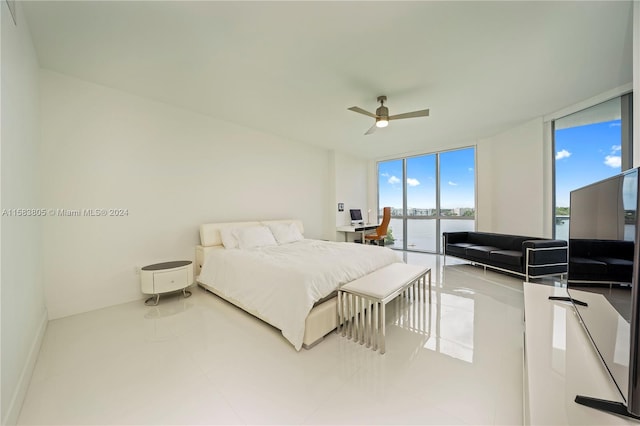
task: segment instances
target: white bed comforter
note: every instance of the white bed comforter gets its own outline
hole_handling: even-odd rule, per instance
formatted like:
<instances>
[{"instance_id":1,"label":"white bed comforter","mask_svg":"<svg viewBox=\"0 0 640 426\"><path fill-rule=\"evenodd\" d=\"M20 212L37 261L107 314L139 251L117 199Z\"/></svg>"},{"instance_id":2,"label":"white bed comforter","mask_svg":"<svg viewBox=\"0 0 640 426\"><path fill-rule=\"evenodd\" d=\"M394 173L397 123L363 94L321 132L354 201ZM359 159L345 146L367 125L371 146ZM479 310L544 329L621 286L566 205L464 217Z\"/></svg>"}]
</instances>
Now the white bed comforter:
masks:
<instances>
[{"instance_id":1,"label":"white bed comforter","mask_svg":"<svg viewBox=\"0 0 640 426\"><path fill-rule=\"evenodd\" d=\"M299 351L302 345L306 319L315 302L328 295L342 285L389 264L402 261L395 252L387 248L358 244L305 239L293 243L245 250L237 249L213 251L206 256L198 281L213 288L224 297L235 299L246 309L257 313L265 320L282 331L283 336Z\"/></svg>"}]
</instances>

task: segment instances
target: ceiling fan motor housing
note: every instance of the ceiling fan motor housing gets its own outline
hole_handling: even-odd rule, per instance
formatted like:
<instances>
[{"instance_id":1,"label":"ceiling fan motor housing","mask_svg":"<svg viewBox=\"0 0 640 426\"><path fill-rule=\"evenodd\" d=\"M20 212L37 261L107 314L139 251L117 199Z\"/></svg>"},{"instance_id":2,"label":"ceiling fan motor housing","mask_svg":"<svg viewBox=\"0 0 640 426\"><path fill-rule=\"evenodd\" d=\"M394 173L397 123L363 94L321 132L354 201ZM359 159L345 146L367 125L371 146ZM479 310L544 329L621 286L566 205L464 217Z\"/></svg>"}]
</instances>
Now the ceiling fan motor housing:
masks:
<instances>
[{"instance_id":1,"label":"ceiling fan motor housing","mask_svg":"<svg viewBox=\"0 0 640 426\"><path fill-rule=\"evenodd\" d=\"M381 117L388 117L389 113L388 112L388 108L385 106L381 106L376 109L376 116Z\"/></svg>"}]
</instances>

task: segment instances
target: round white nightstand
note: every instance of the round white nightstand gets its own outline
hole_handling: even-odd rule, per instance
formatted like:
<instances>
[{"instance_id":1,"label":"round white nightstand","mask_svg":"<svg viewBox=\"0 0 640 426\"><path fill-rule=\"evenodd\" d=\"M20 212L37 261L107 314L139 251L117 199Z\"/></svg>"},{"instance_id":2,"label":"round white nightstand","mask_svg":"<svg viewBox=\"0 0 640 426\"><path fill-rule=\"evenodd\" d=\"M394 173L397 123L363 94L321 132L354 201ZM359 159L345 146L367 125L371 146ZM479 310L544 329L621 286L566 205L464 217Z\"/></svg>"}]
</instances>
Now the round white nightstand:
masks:
<instances>
[{"instance_id":1,"label":"round white nightstand","mask_svg":"<svg viewBox=\"0 0 640 426\"><path fill-rule=\"evenodd\" d=\"M146 300L145 304L150 305L151 300L154 306L158 304L161 293L166 293L181 290L185 298L191 296L191 292L185 289L193 283L193 272L192 261L173 261L149 265L141 268L141 291L146 294L152 294L155 296Z\"/></svg>"}]
</instances>

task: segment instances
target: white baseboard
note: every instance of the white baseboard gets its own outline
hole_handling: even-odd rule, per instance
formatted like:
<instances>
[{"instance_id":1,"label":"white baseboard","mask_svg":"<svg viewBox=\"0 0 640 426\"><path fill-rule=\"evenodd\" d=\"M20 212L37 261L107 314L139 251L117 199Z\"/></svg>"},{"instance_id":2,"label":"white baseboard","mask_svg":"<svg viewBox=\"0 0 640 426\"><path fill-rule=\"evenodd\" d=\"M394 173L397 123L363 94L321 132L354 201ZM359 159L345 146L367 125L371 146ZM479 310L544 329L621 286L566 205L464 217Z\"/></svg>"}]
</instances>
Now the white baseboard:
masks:
<instances>
[{"instance_id":1,"label":"white baseboard","mask_svg":"<svg viewBox=\"0 0 640 426\"><path fill-rule=\"evenodd\" d=\"M40 320L38 330L31 345L24 367L21 372L18 382L5 416L2 420L2 425L16 425L30 382L40 350L41 345L47 328L48 320L48 311L45 309Z\"/></svg>"}]
</instances>

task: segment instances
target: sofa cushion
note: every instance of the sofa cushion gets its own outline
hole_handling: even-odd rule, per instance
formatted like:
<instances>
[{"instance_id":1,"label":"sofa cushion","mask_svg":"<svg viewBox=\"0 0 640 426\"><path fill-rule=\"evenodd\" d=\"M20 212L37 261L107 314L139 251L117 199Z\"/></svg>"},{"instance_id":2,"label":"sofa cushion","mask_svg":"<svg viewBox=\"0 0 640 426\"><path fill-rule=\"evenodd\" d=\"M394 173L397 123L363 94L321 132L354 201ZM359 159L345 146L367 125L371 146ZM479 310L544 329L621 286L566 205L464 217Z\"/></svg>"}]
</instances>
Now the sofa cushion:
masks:
<instances>
[{"instance_id":1,"label":"sofa cushion","mask_svg":"<svg viewBox=\"0 0 640 426\"><path fill-rule=\"evenodd\" d=\"M597 257L593 259L595 260L605 262L607 266L607 278L613 281L624 282L631 282L633 274L633 261L618 258L602 257Z\"/></svg>"},{"instance_id":2,"label":"sofa cushion","mask_svg":"<svg viewBox=\"0 0 640 426\"><path fill-rule=\"evenodd\" d=\"M624 266L633 267L633 261L628 260L624 259L608 257L595 257L594 260L606 263L609 266Z\"/></svg>"},{"instance_id":3,"label":"sofa cushion","mask_svg":"<svg viewBox=\"0 0 640 426\"><path fill-rule=\"evenodd\" d=\"M622 259L630 261L633 261L634 257L634 251L635 243L632 241L614 241L609 249L602 254L605 256L609 256L618 259Z\"/></svg>"},{"instance_id":4,"label":"sofa cushion","mask_svg":"<svg viewBox=\"0 0 640 426\"><path fill-rule=\"evenodd\" d=\"M468 242L469 232L463 231L459 231L461 232L444 232L443 235L445 237L446 241L447 244L451 244L463 242Z\"/></svg>"},{"instance_id":5,"label":"sofa cushion","mask_svg":"<svg viewBox=\"0 0 640 426\"><path fill-rule=\"evenodd\" d=\"M502 249L492 246L471 246L466 249L466 254L471 257L484 260L490 260L490 253L493 251L498 251Z\"/></svg>"},{"instance_id":6,"label":"sofa cushion","mask_svg":"<svg viewBox=\"0 0 640 426\"><path fill-rule=\"evenodd\" d=\"M446 251L448 253L455 255L464 255L466 251L466 248L473 246L473 244L469 243L455 243L453 244L447 244Z\"/></svg>"},{"instance_id":7,"label":"sofa cushion","mask_svg":"<svg viewBox=\"0 0 640 426\"><path fill-rule=\"evenodd\" d=\"M593 239L573 239L569 241L569 251L571 256L588 258L607 257L622 259L633 260L634 252L634 242L630 241L593 240Z\"/></svg>"},{"instance_id":8,"label":"sofa cushion","mask_svg":"<svg viewBox=\"0 0 640 426\"><path fill-rule=\"evenodd\" d=\"M522 259L523 258L522 251L508 250L498 250L490 252L490 260L497 263L506 264L516 266L522 266Z\"/></svg>"},{"instance_id":9,"label":"sofa cushion","mask_svg":"<svg viewBox=\"0 0 640 426\"><path fill-rule=\"evenodd\" d=\"M526 240L531 238L528 237L512 235L488 233L476 232L469 232L468 241L469 242L479 246L489 246L498 247L502 250L522 250L522 243Z\"/></svg>"},{"instance_id":10,"label":"sofa cushion","mask_svg":"<svg viewBox=\"0 0 640 426\"><path fill-rule=\"evenodd\" d=\"M577 275L582 276L597 276L606 274L607 270L607 264L604 262L596 260L592 258L575 257L571 257L569 261L569 272L570 278Z\"/></svg>"}]
</instances>

